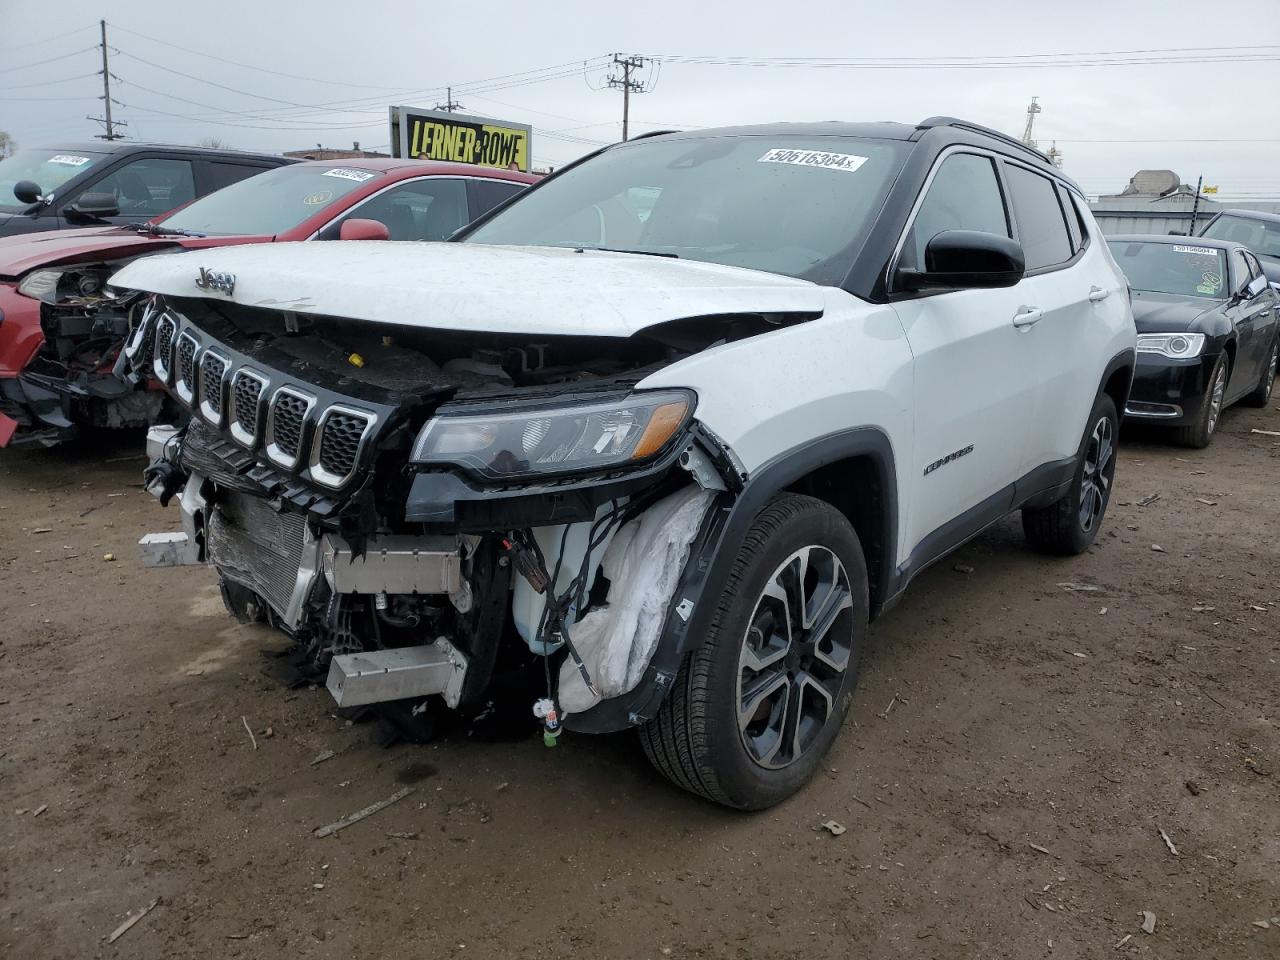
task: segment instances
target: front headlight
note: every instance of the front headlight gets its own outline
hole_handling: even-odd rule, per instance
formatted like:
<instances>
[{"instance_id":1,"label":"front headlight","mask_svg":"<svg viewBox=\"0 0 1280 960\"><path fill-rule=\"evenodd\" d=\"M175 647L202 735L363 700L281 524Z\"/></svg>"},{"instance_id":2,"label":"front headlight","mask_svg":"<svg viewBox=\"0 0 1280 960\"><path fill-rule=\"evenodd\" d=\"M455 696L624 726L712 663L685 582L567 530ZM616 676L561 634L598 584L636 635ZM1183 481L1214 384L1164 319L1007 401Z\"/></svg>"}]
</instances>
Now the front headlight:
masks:
<instances>
[{"instance_id":1,"label":"front headlight","mask_svg":"<svg viewBox=\"0 0 1280 960\"><path fill-rule=\"evenodd\" d=\"M22 295L48 303L56 303L59 282L64 272L60 270L50 269L35 270L26 276L19 284L18 291Z\"/></svg>"},{"instance_id":2,"label":"front headlight","mask_svg":"<svg viewBox=\"0 0 1280 960\"><path fill-rule=\"evenodd\" d=\"M1158 354L1171 359L1188 359L1198 356L1203 350L1206 338L1204 334L1194 333L1185 334L1144 334L1137 337L1137 352Z\"/></svg>"},{"instance_id":3,"label":"front headlight","mask_svg":"<svg viewBox=\"0 0 1280 960\"><path fill-rule=\"evenodd\" d=\"M424 426L414 445L411 458L414 462L457 465L489 480L501 481L584 471L605 471L646 462L665 449L687 422L693 408L693 395L684 391L659 391L633 394L625 399L505 413L436 416Z\"/></svg>"}]
</instances>

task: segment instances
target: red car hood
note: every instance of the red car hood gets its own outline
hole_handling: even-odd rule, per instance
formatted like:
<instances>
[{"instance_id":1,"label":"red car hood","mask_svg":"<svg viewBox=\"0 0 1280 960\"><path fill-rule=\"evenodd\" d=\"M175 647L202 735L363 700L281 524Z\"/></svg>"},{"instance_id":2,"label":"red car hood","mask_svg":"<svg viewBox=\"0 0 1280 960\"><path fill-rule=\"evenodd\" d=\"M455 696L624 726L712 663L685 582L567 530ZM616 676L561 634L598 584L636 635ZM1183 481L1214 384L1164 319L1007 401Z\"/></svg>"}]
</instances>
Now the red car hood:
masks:
<instances>
[{"instance_id":1,"label":"red car hood","mask_svg":"<svg viewBox=\"0 0 1280 960\"><path fill-rule=\"evenodd\" d=\"M272 236L227 236L209 237L151 236L111 226L81 228L11 236L0 238L0 278L15 279L36 268L100 259L124 259L169 250L189 250L272 241Z\"/></svg>"}]
</instances>

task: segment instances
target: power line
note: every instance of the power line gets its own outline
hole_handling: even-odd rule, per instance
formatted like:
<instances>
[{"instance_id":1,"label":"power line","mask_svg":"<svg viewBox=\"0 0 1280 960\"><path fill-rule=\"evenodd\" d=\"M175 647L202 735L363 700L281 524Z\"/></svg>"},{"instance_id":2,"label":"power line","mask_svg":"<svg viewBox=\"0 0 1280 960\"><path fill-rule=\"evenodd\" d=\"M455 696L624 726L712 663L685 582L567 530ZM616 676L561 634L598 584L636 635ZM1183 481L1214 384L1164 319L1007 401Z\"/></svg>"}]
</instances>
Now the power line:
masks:
<instances>
[{"instance_id":1,"label":"power line","mask_svg":"<svg viewBox=\"0 0 1280 960\"><path fill-rule=\"evenodd\" d=\"M300 75L270 69L218 56L173 43L113 24L115 30L184 52L220 62L277 76L336 86L384 90L385 88L378 85L365 84Z\"/></svg>"},{"instance_id":2,"label":"power line","mask_svg":"<svg viewBox=\"0 0 1280 960\"><path fill-rule=\"evenodd\" d=\"M52 42L74 36L92 29L92 25L87 25L66 32L49 37L20 44L0 49L0 53L9 53L27 48Z\"/></svg>"},{"instance_id":3,"label":"power line","mask_svg":"<svg viewBox=\"0 0 1280 960\"><path fill-rule=\"evenodd\" d=\"M91 72L55 80L45 81L14 86L8 86L4 89L7 92L15 90L27 89L35 87L44 87L66 82L92 77L98 75L98 71L91 71Z\"/></svg>"},{"instance_id":4,"label":"power line","mask_svg":"<svg viewBox=\"0 0 1280 960\"><path fill-rule=\"evenodd\" d=\"M697 65L776 68L897 70L908 69L1025 69L1036 68L1218 63L1269 62L1280 60L1280 53L1266 53L1261 51L1278 49L1276 45L1263 45L1252 48L1241 48L1235 53L1218 53L1214 51L1233 48L1200 48L1202 53L1173 53L1155 56L1119 56L1111 54L1077 54L1013 55L994 57L892 58L787 58L712 56L656 55L651 58L658 62Z\"/></svg>"},{"instance_id":5,"label":"power line","mask_svg":"<svg viewBox=\"0 0 1280 960\"><path fill-rule=\"evenodd\" d=\"M331 126L313 126L299 127L276 124L270 125L262 125L198 117L124 103L115 100L117 106L148 114L172 118L189 123L209 124L246 129L255 129L288 132L320 132L332 130L360 129L376 127L386 127L386 119L368 122L336 124Z\"/></svg>"},{"instance_id":6,"label":"power line","mask_svg":"<svg viewBox=\"0 0 1280 960\"><path fill-rule=\"evenodd\" d=\"M0 73L5 73L37 67L79 55L83 53L98 49L97 44L55 57L47 58L36 62L0 68Z\"/></svg>"}]
</instances>

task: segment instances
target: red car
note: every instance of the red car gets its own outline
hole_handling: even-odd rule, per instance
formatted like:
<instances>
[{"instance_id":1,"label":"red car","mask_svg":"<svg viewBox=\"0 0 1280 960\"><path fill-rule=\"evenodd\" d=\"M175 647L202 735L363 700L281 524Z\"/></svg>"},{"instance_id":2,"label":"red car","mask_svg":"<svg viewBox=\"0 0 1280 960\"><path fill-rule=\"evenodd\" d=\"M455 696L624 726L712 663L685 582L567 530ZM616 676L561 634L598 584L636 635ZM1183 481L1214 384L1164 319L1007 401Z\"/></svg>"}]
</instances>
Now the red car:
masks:
<instances>
[{"instance_id":1,"label":"red car","mask_svg":"<svg viewBox=\"0 0 1280 960\"><path fill-rule=\"evenodd\" d=\"M348 239L441 240L539 179L531 174L467 165L396 159L298 162L233 184L146 224L65 230L0 238L0 448L15 440L58 441L80 426L125 427L154 423L166 396L146 383L134 385L114 375L113 368L128 331L136 298L107 291L107 279L124 264L140 256L250 243Z\"/></svg>"}]
</instances>

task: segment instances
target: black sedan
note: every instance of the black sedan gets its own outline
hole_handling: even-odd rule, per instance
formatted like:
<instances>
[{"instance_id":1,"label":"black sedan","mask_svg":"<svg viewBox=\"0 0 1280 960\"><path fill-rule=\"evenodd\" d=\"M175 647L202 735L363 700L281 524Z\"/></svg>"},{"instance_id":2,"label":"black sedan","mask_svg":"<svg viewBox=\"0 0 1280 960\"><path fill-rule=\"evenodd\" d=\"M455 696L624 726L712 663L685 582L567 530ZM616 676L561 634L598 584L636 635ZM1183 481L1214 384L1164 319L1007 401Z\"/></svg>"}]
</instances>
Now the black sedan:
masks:
<instances>
[{"instance_id":1,"label":"black sedan","mask_svg":"<svg viewBox=\"0 0 1280 960\"><path fill-rule=\"evenodd\" d=\"M1125 417L1174 427L1175 440L1200 449L1209 445L1224 408L1240 400L1254 406L1266 405L1276 377L1279 325L1276 295L1254 254L1239 243L1211 239L1170 236L1125 235L1106 238L1112 252L1128 280L1138 335L1136 372Z\"/></svg>"}]
</instances>

